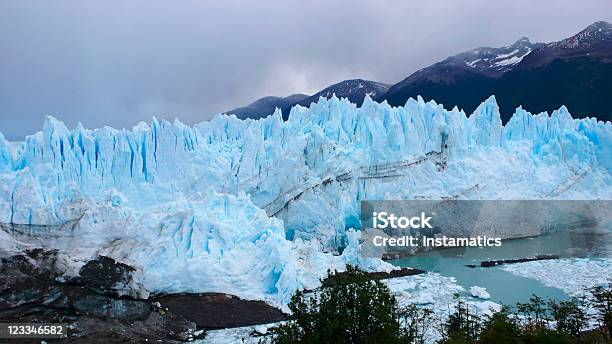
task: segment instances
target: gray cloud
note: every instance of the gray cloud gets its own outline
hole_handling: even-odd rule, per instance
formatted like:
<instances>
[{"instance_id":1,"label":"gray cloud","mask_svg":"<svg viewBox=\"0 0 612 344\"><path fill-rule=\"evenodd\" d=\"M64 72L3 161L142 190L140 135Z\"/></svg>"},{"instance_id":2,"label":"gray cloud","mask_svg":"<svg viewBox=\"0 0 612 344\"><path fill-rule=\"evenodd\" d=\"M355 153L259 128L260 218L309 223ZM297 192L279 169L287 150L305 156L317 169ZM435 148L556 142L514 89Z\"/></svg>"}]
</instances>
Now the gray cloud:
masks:
<instances>
[{"instance_id":1,"label":"gray cloud","mask_svg":"<svg viewBox=\"0 0 612 344\"><path fill-rule=\"evenodd\" d=\"M612 20L612 4L609 0L587 1L468 0L464 1L260 1L256 2L222 1L39 1L3 0L0 4L0 131L13 140L40 129L45 115L54 114L72 127L79 121L88 127L112 126L129 127L154 115L161 118L179 118L185 122L192 123L211 118L215 113L248 103L264 95L286 95L297 92L312 93L329 84L349 78L359 77L390 83L397 82L416 70L452 54L479 46L505 46L524 35L535 41L553 41L569 36L596 20Z\"/></svg>"}]
</instances>

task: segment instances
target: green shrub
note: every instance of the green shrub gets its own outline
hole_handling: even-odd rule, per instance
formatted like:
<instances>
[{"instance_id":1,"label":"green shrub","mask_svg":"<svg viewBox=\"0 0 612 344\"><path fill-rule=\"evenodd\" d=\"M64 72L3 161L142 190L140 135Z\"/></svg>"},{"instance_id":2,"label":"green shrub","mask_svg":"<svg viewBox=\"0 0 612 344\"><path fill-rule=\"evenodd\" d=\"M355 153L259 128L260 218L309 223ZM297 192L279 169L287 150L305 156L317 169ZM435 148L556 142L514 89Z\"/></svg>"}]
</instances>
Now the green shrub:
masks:
<instances>
[{"instance_id":1,"label":"green shrub","mask_svg":"<svg viewBox=\"0 0 612 344\"><path fill-rule=\"evenodd\" d=\"M610 283L606 286L598 286L590 289L591 298L589 299L592 306L596 311L596 320L598 321L604 337L607 341L612 342L612 283Z\"/></svg>"},{"instance_id":2,"label":"green shrub","mask_svg":"<svg viewBox=\"0 0 612 344\"><path fill-rule=\"evenodd\" d=\"M467 304L464 301L460 300L456 304L454 312L450 314L447 322L442 327L441 334L443 339L438 343L446 344L475 343L478 338L480 331L480 319L476 314L471 312Z\"/></svg>"},{"instance_id":3,"label":"green shrub","mask_svg":"<svg viewBox=\"0 0 612 344\"><path fill-rule=\"evenodd\" d=\"M521 339L521 330L517 321L509 316L508 310L505 306L501 311L493 314L487 318L482 327L478 342L480 344L516 344L523 343Z\"/></svg>"}]
</instances>

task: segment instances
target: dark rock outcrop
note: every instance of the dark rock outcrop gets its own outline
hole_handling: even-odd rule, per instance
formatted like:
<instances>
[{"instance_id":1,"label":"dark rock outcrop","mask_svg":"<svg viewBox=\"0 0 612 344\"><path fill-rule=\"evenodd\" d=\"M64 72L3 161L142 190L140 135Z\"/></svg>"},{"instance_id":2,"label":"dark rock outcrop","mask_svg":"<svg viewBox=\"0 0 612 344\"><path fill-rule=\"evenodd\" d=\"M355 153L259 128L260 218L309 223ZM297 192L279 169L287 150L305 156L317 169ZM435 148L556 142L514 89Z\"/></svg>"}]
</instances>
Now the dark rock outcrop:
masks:
<instances>
[{"instance_id":1,"label":"dark rock outcrop","mask_svg":"<svg viewBox=\"0 0 612 344\"><path fill-rule=\"evenodd\" d=\"M130 266L102 256L88 262L79 270L79 275L70 279L65 278L57 251L35 249L26 251L22 254L0 259L0 322L33 323L63 323L69 326L69 337L58 341L76 343L116 343L149 341L167 343L178 343L204 336L202 330L244 326L286 320L286 314L262 301L243 300L235 296L219 293L158 295L145 299L137 298L126 292L133 283L134 268ZM40 343L39 339L30 342Z\"/></svg>"},{"instance_id":2,"label":"dark rock outcrop","mask_svg":"<svg viewBox=\"0 0 612 344\"><path fill-rule=\"evenodd\" d=\"M557 255L536 255L538 256L515 259L496 260L490 261L481 261L479 265L471 264L466 266L471 268L480 267L493 267L506 264L511 264L527 262L533 261L546 260L557 259L560 257Z\"/></svg>"},{"instance_id":3,"label":"dark rock outcrop","mask_svg":"<svg viewBox=\"0 0 612 344\"><path fill-rule=\"evenodd\" d=\"M153 300L160 303L162 309L166 309L171 312L176 314L180 314L186 319L195 323L199 329L207 329L205 330L233 327L237 327L267 323L279 322L287 319L286 315L278 309L270 306L262 301L243 300L235 296L221 293L207 293L205 294L178 294L161 296Z\"/></svg>"},{"instance_id":4,"label":"dark rock outcrop","mask_svg":"<svg viewBox=\"0 0 612 344\"><path fill-rule=\"evenodd\" d=\"M117 294L118 288L129 283L134 269L107 257L99 257L83 266L78 277L66 280L62 277L63 273L59 267L57 252L37 249L27 251L23 254L0 259L0 306L0 322L35 323L63 323L69 326L69 337L64 341L91 342L94 338L103 339L105 343L138 342L149 340L171 343L184 341L194 337L196 324L180 316L157 308L148 300L137 299Z\"/></svg>"},{"instance_id":5,"label":"dark rock outcrop","mask_svg":"<svg viewBox=\"0 0 612 344\"><path fill-rule=\"evenodd\" d=\"M407 276L411 276L421 274L426 272L420 269L412 268L400 268L402 269L393 270L389 272L368 272L367 277L373 280L377 280L395 278ZM346 274L346 272L338 272L328 277L322 281L322 287L330 286L335 284L337 280L342 279Z\"/></svg>"}]
</instances>

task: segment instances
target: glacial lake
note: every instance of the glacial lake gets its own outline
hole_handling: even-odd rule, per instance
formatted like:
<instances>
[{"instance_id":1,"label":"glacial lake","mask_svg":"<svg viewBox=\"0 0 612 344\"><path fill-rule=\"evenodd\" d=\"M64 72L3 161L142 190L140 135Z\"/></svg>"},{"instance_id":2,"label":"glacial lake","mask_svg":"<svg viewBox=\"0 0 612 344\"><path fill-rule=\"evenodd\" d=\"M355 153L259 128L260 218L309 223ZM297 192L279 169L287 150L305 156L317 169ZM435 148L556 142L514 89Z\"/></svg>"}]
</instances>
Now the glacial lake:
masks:
<instances>
[{"instance_id":1,"label":"glacial lake","mask_svg":"<svg viewBox=\"0 0 612 344\"><path fill-rule=\"evenodd\" d=\"M527 302L531 296L535 294L546 299L551 298L562 300L570 298L563 291L557 288L549 287L534 279L517 276L503 270L499 267L483 267L470 268L465 265L472 264L478 265L481 261L524 258L539 255L558 255L562 258L597 258L610 257L612 246L612 231L598 229L586 229L551 233L534 237L504 240L501 247L469 248L449 248L420 252L413 256L389 261L396 266L418 268L426 271L437 272L443 275L456 278L458 284L467 290L466 295L469 295L469 287L474 286L485 287L491 295L490 301L502 304L514 306L517 302Z\"/></svg>"}]
</instances>

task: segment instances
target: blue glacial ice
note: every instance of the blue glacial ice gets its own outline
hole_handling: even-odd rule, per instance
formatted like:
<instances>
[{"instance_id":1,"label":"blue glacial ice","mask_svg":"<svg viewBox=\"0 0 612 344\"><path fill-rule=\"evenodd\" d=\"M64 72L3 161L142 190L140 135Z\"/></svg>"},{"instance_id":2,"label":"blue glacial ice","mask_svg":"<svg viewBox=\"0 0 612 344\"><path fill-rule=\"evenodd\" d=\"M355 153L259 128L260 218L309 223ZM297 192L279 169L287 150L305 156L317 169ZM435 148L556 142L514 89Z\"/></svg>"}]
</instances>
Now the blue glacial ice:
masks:
<instances>
[{"instance_id":1,"label":"blue glacial ice","mask_svg":"<svg viewBox=\"0 0 612 344\"><path fill-rule=\"evenodd\" d=\"M347 262L369 269L388 270L393 267L380 261L358 256L359 201L363 199L438 199L444 197L463 199L612 199L612 125L592 118L574 120L564 106L550 114L532 114L520 108L504 127L494 97L486 99L470 117L457 109L445 110L441 104L411 98L402 108L366 99L361 107L334 96L307 107L294 106L286 123L279 112L261 120L240 120L233 116L220 115L191 127L177 120L142 123L127 131L107 127L91 130L80 125L72 131L54 117L47 117L42 130L26 138L24 142L8 142L0 133L0 223L20 225L30 236L1 233L0 251L14 251L29 245L50 246L66 253L67 274L95 255L103 254L137 267L141 274L134 288L139 293L220 291L283 305L297 288L315 288L328 268L341 270Z\"/></svg>"}]
</instances>

